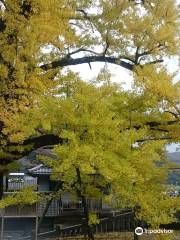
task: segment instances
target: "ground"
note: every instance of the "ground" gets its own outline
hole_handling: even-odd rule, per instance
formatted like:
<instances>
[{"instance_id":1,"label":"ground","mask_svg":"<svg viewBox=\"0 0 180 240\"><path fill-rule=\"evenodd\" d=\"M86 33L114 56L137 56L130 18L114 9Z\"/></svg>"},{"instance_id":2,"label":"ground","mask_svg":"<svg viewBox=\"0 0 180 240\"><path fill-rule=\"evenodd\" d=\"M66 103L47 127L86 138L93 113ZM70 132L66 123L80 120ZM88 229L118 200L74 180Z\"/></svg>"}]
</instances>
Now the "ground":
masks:
<instances>
[{"instance_id":1,"label":"ground","mask_svg":"<svg viewBox=\"0 0 180 240\"><path fill-rule=\"evenodd\" d=\"M122 233L114 233L98 234L95 236L95 240L133 240L133 233L129 232L126 232ZM139 237L139 240L163 240L166 238L161 237L158 235L147 235L147 234ZM82 236L77 236L79 237L73 237L57 239L58 240L82 240L86 239ZM176 231L172 236L171 240L180 240L180 231Z\"/></svg>"}]
</instances>

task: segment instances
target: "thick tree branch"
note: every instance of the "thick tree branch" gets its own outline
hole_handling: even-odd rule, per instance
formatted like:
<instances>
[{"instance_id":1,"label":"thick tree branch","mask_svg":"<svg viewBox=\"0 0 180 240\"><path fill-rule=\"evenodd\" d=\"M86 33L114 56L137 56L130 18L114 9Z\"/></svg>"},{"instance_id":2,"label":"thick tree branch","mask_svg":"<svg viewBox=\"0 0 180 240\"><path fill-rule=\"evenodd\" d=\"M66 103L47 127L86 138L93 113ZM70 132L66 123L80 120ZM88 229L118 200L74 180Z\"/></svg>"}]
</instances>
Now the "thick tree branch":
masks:
<instances>
[{"instance_id":1,"label":"thick tree branch","mask_svg":"<svg viewBox=\"0 0 180 240\"><path fill-rule=\"evenodd\" d=\"M139 64L136 59L136 62L129 58L125 56L113 57L105 56L105 54L103 52L101 56L99 53L87 49L81 48L77 50L68 54L63 58L59 60L53 61L53 62L41 65L40 68L46 71L53 69L55 69L61 67L76 65L82 64L85 63L100 62L104 62L114 64L122 67L131 71L132 71L134 66ZM94 56L86 56L78 58L72 58L69 56L80 52L88 52L94 54ZM164 61L161 59L160 59L147 63L140 65L143 67L144 65L151 64L161 63ZM131 62L131 63L125 61L123 60L127 60ZM107 51L107 50L108 49L104 50Z\"/></svg>"},{"instance_id":2,"label":"thick tree branch","mask_svg":"<svg viewBox=\"0 0 180 240\"><path fill-rule=\"evenodd\" d=\"M34 149L37 149L41 147L45 146L49 145L47 146L58 144L62 144L63 140L63 139L55 135L51 134L46 134L39 136L30 138L24 141L23 143L24 147L26 145L30 145L32 144Z\"/></svg>"},{"instance_id":3,"label":"thick tree branch","mask_svg":"<svg viewBox=\"0 0 180 240\"><path fill-rule=\"evenodd\" d=\"M140 139L135 142L141 143L140 142L151 141L155 141L168 140L172 140L176 138L168 137L156 137L158 138L153 137L155 138L151 137L153 138L150 138Z\"/></svg>"},{"instance_id":4,"label":"thick tree branch","mask_svg":"<svg viewBox=\"0 0 180 240\"><path fill-rule=\"evenodd\" d=\"M169 126L175 124L179 122L179 120L172 120L174 121L159 122L152 121L150 122L146 122L142 125L133 125L132 128L136 128L134 129L139 130L141 128L145 125L145 126L149 126L150 130L155 130L166 131L166 129L161 129L158 127L163 126Z\"/></svg>"},{"instance_id":5,"label":"thick tree branch","mask_svg":"<svg viewBox=\"0 0 180 240\"><path fill-rule=\"evenodd\" d=\"M96 62L105 62L115 64L132 71L133 69L133 64L131 64L127 62L123 61L118 58L113 57L99 56L84 56L86 57L76 58L77 59L69 58L67 57L50 63L42 65L39 67L46 71L51 69L55 69L59 67L63 67L68 66L81 64L85 63Z\"/></svg>"},{"instance_id":6,"label":"thick tree branch","mask_svg":"<svg viewBox=\"0 0 180 240\"><path fill-rule=\"evenodd\" d=\"M165 110L167 111L163 111L172 115L177 119L179 119L179 114L173 112L168 110Z\"/></svg>"},{"instance_id":7,"label":"thick tree branch","mask_svg":"<svg viewBox=\"0 0 180 240\"><path fill-rule=\"evenodd\" d=\"M152 129L152 127L156 127L162 125L167 125L167 126L178 123L180 121L178 120L170 120L172 121L160 122L156 122L154 121L150 122L146 122L145 125L150 126Z\"/></svg>"},{"instance_id":8,"label":"thick tree branch","mask_svg":"<svg viewBox=\"0 0 180 240\"><path fill-rule=\"evenodd\" d=\"M1 165L7 165L11 162L20 158L26 156L33 151L46 146L53 146L57 144L63 144L63 142L67 141L67 139L63 139L55 135L51 134L46 134L44 133L43 135L35 137L31 137L20 144L16 143L12 144L10 142L7 147L7 151L8 155L2 159L1 160ZM153 122L147 122L142 125L132 125L131 128L138 130L144 127L144 125L150 127L148 128L152 131L157 131L169 133L169 130L162 128L165 126L170 126L179 122L179 120L172 120L174 121L160 122L151 121ZM15 151L8 152L8 147L24 147L24 150L20 152L17 150L13 150ZM164 137L156 139L157 140L165 140L172 139L172 138L168 136L169 137ZM128 128L125 129L120 131L124 131L130 129ZM138 140L141 141L148 141L147 140L142 139L144 140ZM149 140L155 140L154 138L152 139L148 139ZM31 146L29 148L25 147L27 146Z\"/></svg>"},{"instance_id":9,"label":"thick tree branch","mask_svg":"<svg viewBox=\"0 0 180 240\"><path fill-rule=\"evenodd\" d=\"M47 201L45 208L43 211L43 212L38 222L37 231L39 234L40 228L45 217L52 202L54 198L55 197L51 197L49 201ZM62 182L58 181L55 186L54 190L53 191L54 194L58 194L57 193L60 189L62 186Z\"/></svg>"},{"instance_id":10,"label":"thick tree branch","mask_svg":"<svg viewBox=\"0 0 180 240\"><path fill-rule=\"evenodd\" d=\"M26 140L22 143L9 143L7 146L7 157L3 157L3 159L0 159L1 161L1 165L7 165L13 161L17 160L29 154L33 151L45 146L53 146L57 144L61 144L63 143L63 139L55 135L51 134L45 134L40 136L34 137L32 137ZM20 152L17 150L13 150L15 151L8 152L8 147L24 147L24 150ZM26 146L31 146L27 148ZM6 152L6 149L3 150ZM11 157L8 155L12 155Z\"/></svg>"}]
</instances>

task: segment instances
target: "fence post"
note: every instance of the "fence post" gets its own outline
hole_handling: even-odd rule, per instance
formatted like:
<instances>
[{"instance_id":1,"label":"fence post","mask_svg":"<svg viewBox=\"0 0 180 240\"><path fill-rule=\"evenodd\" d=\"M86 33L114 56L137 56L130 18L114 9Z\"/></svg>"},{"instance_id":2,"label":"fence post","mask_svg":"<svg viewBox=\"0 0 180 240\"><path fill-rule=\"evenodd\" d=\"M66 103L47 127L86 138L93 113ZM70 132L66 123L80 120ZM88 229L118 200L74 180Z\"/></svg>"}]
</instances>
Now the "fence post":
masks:
<instances>
[{"instance_id":1,"label":"fence post","mask_svg":"<svg viewBox=\"0 0 180 240\"><path fill-rule=\"evenodd\" d=\"M38 216L36 216L35 230L35 240L38 240Z\"/></svg>"}]
</instances>

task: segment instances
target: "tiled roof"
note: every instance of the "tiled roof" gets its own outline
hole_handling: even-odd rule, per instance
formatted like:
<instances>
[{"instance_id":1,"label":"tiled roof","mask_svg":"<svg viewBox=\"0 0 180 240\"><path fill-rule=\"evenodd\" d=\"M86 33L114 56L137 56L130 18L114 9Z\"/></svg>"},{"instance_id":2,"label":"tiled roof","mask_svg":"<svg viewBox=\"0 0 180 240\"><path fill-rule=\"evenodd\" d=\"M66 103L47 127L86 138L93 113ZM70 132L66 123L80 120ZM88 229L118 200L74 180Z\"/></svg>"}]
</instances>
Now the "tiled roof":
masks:
<instances>
[{"instance_id":1,"label":"tiled roof","mask_svg":"<svg viewBox=\"0 0 180 240\"><path fill-rule=\"evenodd\" d=\"M34 167L30 169L28 169L28 171L30 174L37 175L50 175L52 172L51 168L48 167L43 165L44 164L39 164L39 165Z\"/></svg>"},{"instance_id":2,"label":"tiled roof","mask_svg":"<svg viewBox=\"0 0 180 240\"><path fill-rule=\"evenodd\" d=\"M43 147L38 149L37 149L31 152L29 155L18 160L18 164L19 163L21 167L19 170L21 172L23 172L27 174L51 174L51 172L52 172L50 168L46 166L39 160L38 155L40 155L48 157L52 159L55 159L56 157L53 153L51 149L49 148Z\"/></svg>"}]
</instances>

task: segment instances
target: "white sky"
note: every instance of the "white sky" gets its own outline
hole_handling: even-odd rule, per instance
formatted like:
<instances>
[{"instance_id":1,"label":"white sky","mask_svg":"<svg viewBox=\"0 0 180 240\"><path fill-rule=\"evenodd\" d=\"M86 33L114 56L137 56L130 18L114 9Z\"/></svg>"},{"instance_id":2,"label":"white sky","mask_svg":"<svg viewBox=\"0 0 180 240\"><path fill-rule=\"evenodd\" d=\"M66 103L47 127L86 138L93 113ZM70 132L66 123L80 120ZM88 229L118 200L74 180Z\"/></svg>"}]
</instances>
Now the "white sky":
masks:
<instances>
[{"instance_id":1,"label":"white sky","mask_svg":"<svg viewBox=\"0 0 180 240\"><path fill-rule=\"evenodd\" d=\"M131 84L133 79L131 75L130 71L127 70L119 66L112 64L107 64L108 68L112 74L112 81L122 83L124 82L123 86L125 89L129 89L131 88ZM91 80L94 78L96 78L100 70L100 69L104 67L104 63L101 63L97 62L95 63L91 63L91 70L88 64L83 64L75 66L71 66L70 69L74 71L79 73L83 80Z\"/></svg>"},{"instance_id":2,"label":"white sky","mask_svg":"<svg viewBox=\"0 0 180 240\"><path fill-rule=\"evenodd\" d=\"M127 70L122 67L112 64L107 64L109 70L111 71L112 75L112 81L119 83L123 83L123 86L125 90L131 89L131 86L133 79L131 72ZM79 73L82 78L83 79L88 81L89 80L93 80L91 79L96 78L100 70L100 69L104 67L104 63L97 62L95 63L91 63L91 70L87 63L79 65L68 67L75 72ZM165 59L165 63L168 64L168 71L172 73L176 71L178 71L179 67L178 66L178 59L176 58L172 58L174 59ZM176 75L175 81L178 81L180 78L180 72Z\"/></svg>"}]
</instances>

